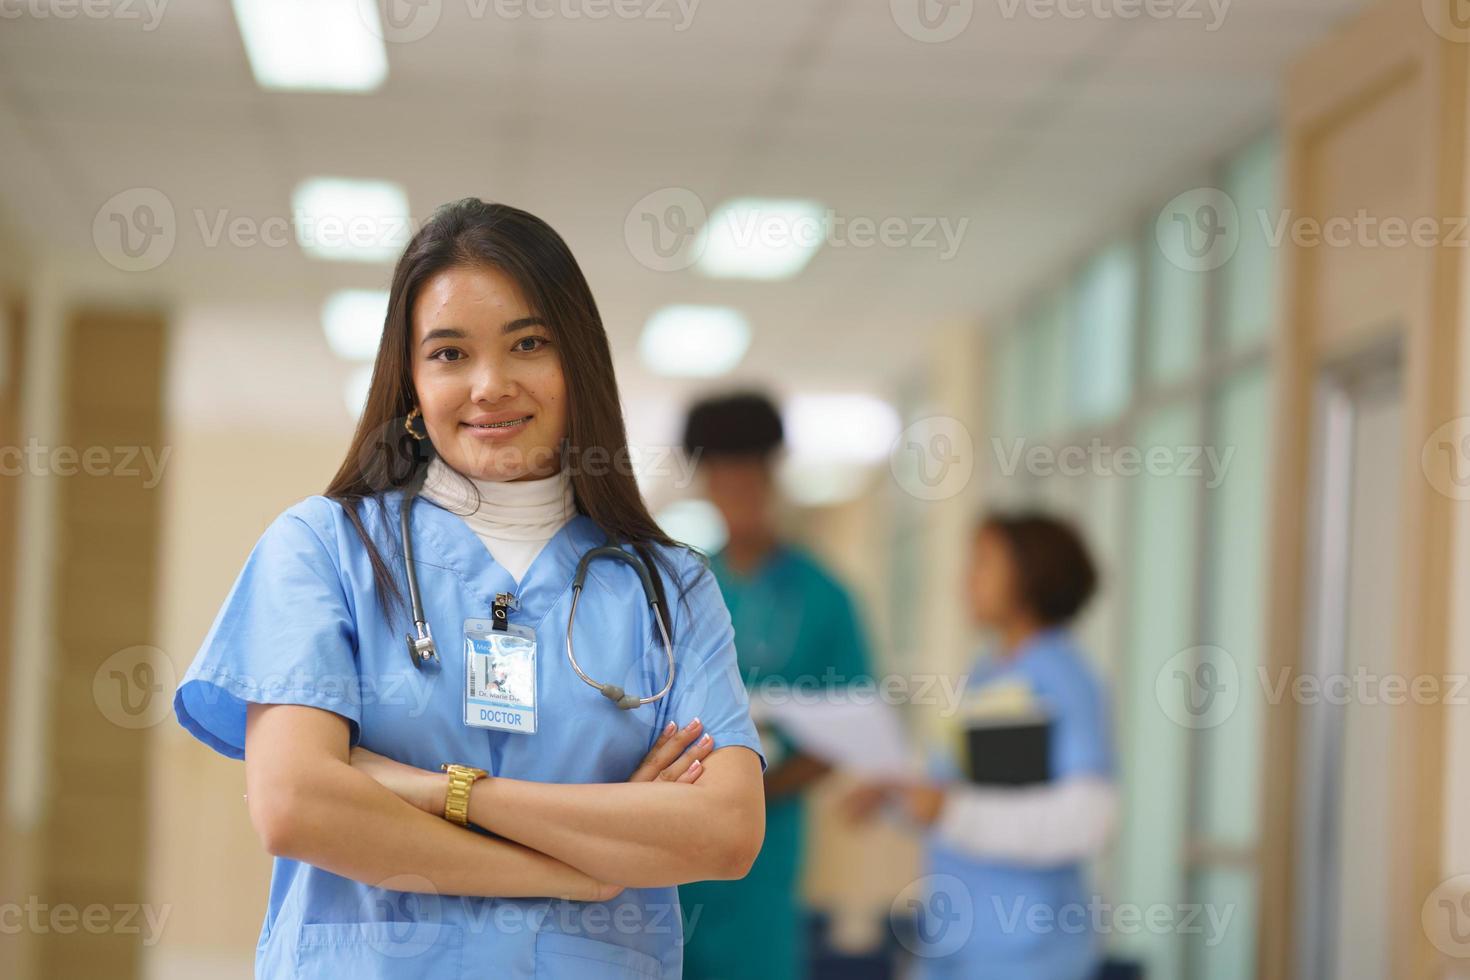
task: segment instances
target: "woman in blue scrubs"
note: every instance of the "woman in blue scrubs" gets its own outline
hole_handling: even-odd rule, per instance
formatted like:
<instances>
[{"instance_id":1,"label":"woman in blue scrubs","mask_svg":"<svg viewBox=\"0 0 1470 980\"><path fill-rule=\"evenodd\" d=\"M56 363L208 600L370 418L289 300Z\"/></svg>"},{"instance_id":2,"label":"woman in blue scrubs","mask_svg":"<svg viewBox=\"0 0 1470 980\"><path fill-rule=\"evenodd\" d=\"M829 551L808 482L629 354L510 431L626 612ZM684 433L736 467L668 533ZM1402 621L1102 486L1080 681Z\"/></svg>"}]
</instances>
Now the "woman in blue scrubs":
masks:
<instances>
[{"instance_id":1,"label":"woman in blue scrubs","mask_svg":"<svg viewBox=\"0 0 1470 980\"><path fill-rule=\"evenodd\" d=\"M281 513L256 544L174 697L176 716L187 730L223 755L244 760L249 815L275 866L255 961L258 978L679 977L683 929L675 885L745 874L763 838L762 754L737 666L731 621L714 576L697 554L662 535L644 506L631 467L607 337L587 283L563 240L546 223L516 208L468 199L438 209L398 260L366 407L339 471L326 490ZM513 486L566 480L572 513L539 545L445 507L447 481L510 506ZM517 684L516 709L489 720L469 707L476 622L500 615L518 632L534 631L534 655L517 646L494 673ZM645 559L659 603L650 605L635 567L620 561L594 561L576 598L575 656L585 674L646 698L667 682L666 630L678 665L666 697L626 711L578 676L565 656L574 571L587 551L610 543ZM405 646L416 628L407 593L400 519L404 509L422 605L441 663L420 668Z\"/></svg>"},{"instance_id":2,"label":"woman in blue scrubs","mask_svg":"<svg viewBox=\"0 0 1470 980\"><path fill-rule=\"evenodd\" d=\"M922 980L983 977L989 980L1092 980L1102 966L1095 900L1086 882L1086 862L1102 854L1110 839L1116 808L1110 715L1105 692L1068 627L1092 596L1096 582L1095 567L1081 539L1067 524L1040 513L993 514L981 522L973 542L967 591L973 620L995 636L994 651L977 659L966 678L950 744L938 754L930 783L865 786L849 797L850 813L865 817L887 798L925 831L925 894L918 903L913 948ZM976 784L965 777L965 724L985 725L994 747L1012 757L988 761L982 768L1024 785ZM1042 729L1041 773L1022 771Z\"/></svg>"}]
</instances>

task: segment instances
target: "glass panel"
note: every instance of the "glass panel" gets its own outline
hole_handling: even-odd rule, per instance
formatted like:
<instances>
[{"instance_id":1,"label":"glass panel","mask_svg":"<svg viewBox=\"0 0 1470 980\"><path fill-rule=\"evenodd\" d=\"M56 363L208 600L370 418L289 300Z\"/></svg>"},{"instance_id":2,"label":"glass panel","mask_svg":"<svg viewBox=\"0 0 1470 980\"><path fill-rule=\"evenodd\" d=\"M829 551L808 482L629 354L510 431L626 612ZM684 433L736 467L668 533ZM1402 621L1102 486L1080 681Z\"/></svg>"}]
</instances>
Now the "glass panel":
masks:
<instances>
[{"instance_id":1,"label":"glass panel","mask_svg":"<svg viewBox=\"0 0 1470 980\"><path fill-rule=\"evenodd\" d=\"M1145 351L1145 368L1148 379L1155 384L1168 384L1179 380L1198 367L1203 346L1206 273L1189 271L1170 261L1156 244L1146 249L1148 268L1146 295L1147 347Z\"/></svg>"},{"instance_id":2,"label":"glass panel","mask_svg":"<svg viewBox=\"0 0 1470 980\"><path fill-rule=\"evenodd\" d=\"M1103 250L1086 265L1077 279L1070 325L1071 409L1077 422L1096 423L1119 415L1129 397L1136 307L1137 260L1132 246L1121 242Z\"/></svg>"},{"instance_id":3,"label":"glass panel","mask_svg":"<svg viewBox=\"0 0 1470 980\"><path fill-rule=\"evenodd\" d=\"M1271 327L1276 316L1277 266L1280 260L1280 250L1271 246L1271 235L1281 217L1278 210L1279 147L1275 138L1271 137L1254 144L1235 158L1227 168L1223 189L1235 203L1240 229L1239 243L1234 256L1220 268L1220 301L1221 344L1225 350L1238 350L1263 337Z\"/></svg>"},{"instance_id":4,"label":"glass panel","mask_svg":"<svg viewBox=\"0 0 1470 980\"><path fill-rule=\"evenodd\" d=\"M1183 716L1177 705L1159 696L1184 694L1155 683L1173 656L1195 645L1196 515L1199 496L1197 480L1157 469L1150 475L1129 476L1132 504L1130 566L1125 570L1129 629L1127 683L1120 687L1120 749L1124 811L1119 844L1117 900L1142 909L1155 904L1176 905L1185 900L1184 848L1189 795L1190 731L1176 720ZM1136 450L1146 456L1152 447L1175 448L1198 444L1200 411L1194 403L1167 407L1147 417L1139 427ZM1114 937L1119 950L1144 961L1148 977L1182 977L1183 947L1176 932L1142 932Z\"/></svg>"},{"instance_id":5,"label":"glass panel","mask_svg":"<svg viewBox=\"0 0 1470 980\"><path fill-rule=\"evenodd\" d=\"M1028 431L1026 415L1024 348L1021 342L1021 332L1018 323L992 336L988 346L990 353L990 408L993 418L988 430L976 443L977 462L982 478L988 480L984 490L988 506L1007 507L1026 501L1030 482L1025 466Z\"/></svg>"},{"instance_id":6,"label":"glass panel","mask_svg":"<svg viewBox=\"0 0 1470 980\"><path fill-rule=\"evenodd\" d=\"M990 353L990 395L989 404L992 422L992 429L996 436L1007 441L1022 433L1022 396L1024 375L1017 329L1006 326L995 333L987 346Z\"/></svg>"},{"instance_id":7,"label":"glass panel","mask_svg":"<svg viewBox=\"0 0 1470 980\"><path fill-rule=\"evenodd\" d=\"M1215 868L1200 871L1193 878L1196 898L1188 913L1194 914L1193 931L1185 931L1190 980L1251 980L1255 975L1256 880L1252 871L1232 868Z\"/></svg>"},{"instance_id":8,"label":"glass panel","mask_svg":"<svg viewBox=\"0 0 1470 980\"><path fill-rule=\"evenodd\" d=\"M1044 438L1054 436L1065 428L1069 421L1068 414L1067 310L1065 290L1057 289L1042 297L1026 322L1026 328L1034 334L1031 348L1032 368L1028 375L1034 394L1036 411L1033 436Z\"/></svg>"},{"instance_id":9,"label":"glass panel","mask_svg":"<svg viewBox=\"0 0 1470 980\"><path fill-rule=\"evenodd\" d=\"M1207 488L1208 527L1205 625L1208 642L1223 649L1235 663L1242 693L1233 711L1216 726L1198 731L1197 832L1209 843L1246 848L1256 843L1260 760L1260 714L1263 693L1257 668L1261 661L1264 593L1267 467L1269 456L1269 426L1267 378L1264 368L1240 373L1222 387L1217 405L1218 435L1202 462Z\"/></svg>"}]
</instances>

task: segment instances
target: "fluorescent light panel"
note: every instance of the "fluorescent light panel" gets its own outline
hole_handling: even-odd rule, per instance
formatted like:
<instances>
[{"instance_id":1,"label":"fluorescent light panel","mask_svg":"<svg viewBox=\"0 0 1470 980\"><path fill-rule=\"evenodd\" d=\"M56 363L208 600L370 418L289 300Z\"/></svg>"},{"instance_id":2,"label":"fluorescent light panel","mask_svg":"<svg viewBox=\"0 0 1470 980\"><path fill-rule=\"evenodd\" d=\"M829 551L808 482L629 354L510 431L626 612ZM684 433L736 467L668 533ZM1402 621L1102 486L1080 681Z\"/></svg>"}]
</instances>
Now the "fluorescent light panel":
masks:
<instances>
[{"instance_id":1,"label":"fluorescent light panel","mask_svg":"<svg viewBox=\"0 0 1470 980\"><path fill-rule=\"evenodd\" d=\"M394 182L327 177L313 177L299 183L292 192L293 221L299 246L310 256L331 261L392 262L399 256L410 236L410 220L407 196L402 186Z\"/></svg>"},{"instance_id":2,"label":"fluorescent light panel","mask_svg":"<svg viewBox=\"0 0 1470 980\"><path fill-rule=\"evenodd\" d=\"M646 323L639 342L640 358L650 370L665 376L710 378L728 373L742 360L750 344L750 328L744 316L734 309L714 306L676 305L658 310Z\"/></svg>"},{"instance_id":3,"label":"fluorescent light panel","mask_svg":"<svg viewBox=\"0 0 1470 980\"><path fill-rule=\"evenodd\" d=\"M330 295L324 303L322 310L322 324L329 346L337 356L349 361L371 361L376 357L388 308L389 296L388 291L374 290L342 290Z\"/></svg>"},{"instance_id":4,"label":"fluorescent light panel","mask_svg":"<svg viewBox=\"0 0 1470 980\"><path fill-rule=\"evenodd\" d=\"M266 90L365 92L379 88L387 78L388 66L377 7L373 0L233 0L234 12L256 83Z\"/></svg>"},{"instance_id":5,"label":"fluorescent light panel","mask_svg":"<svg viewBox=\"0 0 1470 980\"><path fill-rule=\"evenodd\" d=\"M886 458L901 429L898 413L883 400L864 394L797 395L783 406L783 425L792 456L803 462L824 462L870 464Z\"/></svg>"},{"instance_id":6,"label":"fluorescent light panel","mask_svg":"<svg viewBox=\"0 0 1470 980\"><path fill-rule=\"evenodd\" d=\"M775 199L748 197L729 200L717 207L701 230L696 246L699 256L696 267L701 273L714 278L739 278L761 280L779 280L794 277L806 266L825 240L827 233L825 210L818 202L804 199Z\"/></svg>"}]
</instances>

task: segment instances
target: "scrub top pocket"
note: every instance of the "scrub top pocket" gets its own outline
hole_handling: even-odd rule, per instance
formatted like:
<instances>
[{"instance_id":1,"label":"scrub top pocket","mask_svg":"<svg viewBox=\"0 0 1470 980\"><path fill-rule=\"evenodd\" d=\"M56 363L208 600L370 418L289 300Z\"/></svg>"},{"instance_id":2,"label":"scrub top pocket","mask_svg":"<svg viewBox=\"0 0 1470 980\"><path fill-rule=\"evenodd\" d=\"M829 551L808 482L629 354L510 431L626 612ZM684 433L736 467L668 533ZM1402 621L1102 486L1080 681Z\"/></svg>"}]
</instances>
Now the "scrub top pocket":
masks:
<instances>
[{"instance_id":1,"label":"scrub top pocket","mask_svg":"<svg viewBox=\"0 0 1470 980\"><path fill-rule=\"evenodd\" d=\"M535 980L584 980L591 977L609 980L663 980L661 962L653 956L621 945L563 933L542 932L537 935L535 958Z\"/></svg>"},{"instance_id":2,"label":"scrub top pocket","mask_svg":"<svg viewBox=\"0 0 1470 980\"><path fill-rule=\"evenodd\" d=\"M400 980L423 977L463 980L463 935L461 926L441 923L390 921L304 924L300 926L295 959L297 980Z\"/></svg>"}]
</instances>

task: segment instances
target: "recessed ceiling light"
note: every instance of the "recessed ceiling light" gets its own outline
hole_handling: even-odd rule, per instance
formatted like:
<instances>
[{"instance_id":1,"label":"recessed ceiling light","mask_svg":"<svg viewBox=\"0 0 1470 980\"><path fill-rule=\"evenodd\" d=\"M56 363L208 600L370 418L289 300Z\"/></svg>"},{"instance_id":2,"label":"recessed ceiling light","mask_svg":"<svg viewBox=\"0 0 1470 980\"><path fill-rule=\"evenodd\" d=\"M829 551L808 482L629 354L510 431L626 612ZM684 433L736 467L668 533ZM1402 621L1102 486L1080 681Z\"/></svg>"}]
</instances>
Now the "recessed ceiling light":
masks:
<instances>
[{"instance_id":1,"label":"recessed ceiling light","mask_svg":"<svg viewBox=\"0 0 1470 980\"><path fill-rule=\"evenodd\" d=\"M410 237L410 219L407 197L401 185L387 181L317 177L301 181L292 192L293 221L299 246L310 256L333 261L392 262L401 253Z\"/></svg>"},{"instance_id":2,"label":"recessed ceiling light","mask_svg":"<svg viewBox=\"0 0 1470 980\"><path fill-rule=\"evenodd\" d=\"M378 89L387 77L388 65L376 3L368 0L232 0L235 15L256 83L266 90L364 92Z\"/></svg>"},{"instance_id":3,"label":"recessed ceiling light","mask_svg":"<svg viewBox=\"0 0 1470 980\"><path fill-rule=\"evenodd\" d=\"M677 377L715 377L729 372L741 361L750 344L750 328L744 316L734 309L713 306L676 305L658 310L646 323L639 342L640 357L648 368L658 374Z\"/></svg>"},{"instance_id":4,"label":"recessed ceiling light","mask_svg":"<svg viewBox=\"0 0 1470 980\"><path fill-rule=\"evenodd\" d=\"M795 396L786 402L782 412L786 438L793 457L803 461L869 464L886 458L901 429L899 414L886 401L864 394L819 394Z\"/></svg>"},{"instance_id":5,"label":"recessed ceiling light","mask_svg":"<svg viewBox=\"0 0 1470 980\"><path fill-rule=\"evenodd\" d=\"M696 242L698 270L709 277L775 280L791 278L801 271L824 242L828 233L826 212L818 202L801 199L772 199L748 197L729 200L717 207L709 217Z\"/></svg>"},{"instance_id":6,"label":"recessed ceiling light","mask_svg":"<svg viewBox=\"0 0 1470 980\"><path fill-rule=\"evenodd\" d=\"M322 324L329 346L337 356L350 361L371 361L376 357L385 321L389 299L388 291L377 290L341 290L330 295L324 303L322 310Z\"/></svg>"}]
</instances>

